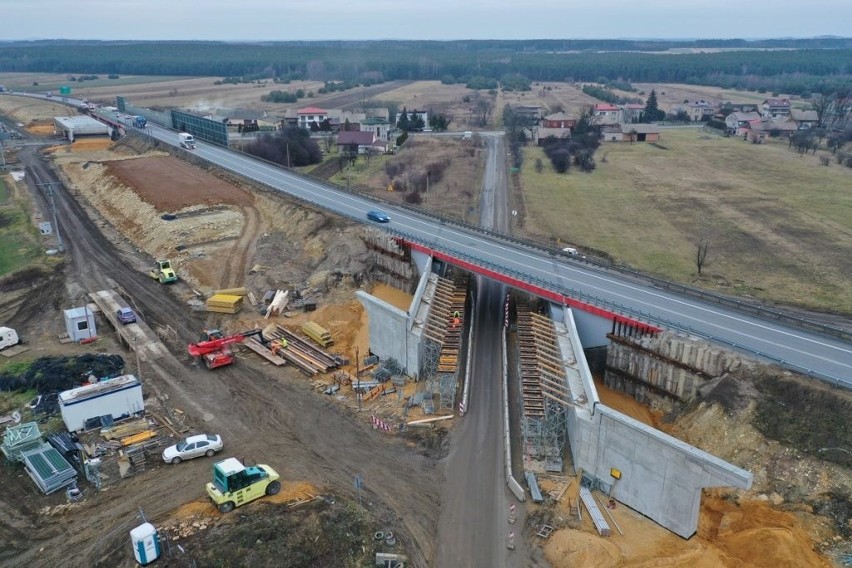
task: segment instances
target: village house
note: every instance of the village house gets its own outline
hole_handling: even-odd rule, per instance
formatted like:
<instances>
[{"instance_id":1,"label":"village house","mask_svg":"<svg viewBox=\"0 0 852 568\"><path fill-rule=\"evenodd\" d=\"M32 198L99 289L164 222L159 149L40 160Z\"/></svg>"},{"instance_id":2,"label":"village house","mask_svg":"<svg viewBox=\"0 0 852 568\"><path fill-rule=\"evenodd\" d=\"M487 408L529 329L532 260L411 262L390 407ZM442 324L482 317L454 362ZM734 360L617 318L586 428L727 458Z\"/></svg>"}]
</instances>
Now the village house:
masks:
<instances>
[{"instance_id":1,"label":"village house","mask_svg":"<svg viewBox=\"0 0 852 568\"><path fill-rule=\"evenodd\" d=\"M598 103L593 108L593 116L597 117L597 124L602 125L616 125L622 122L621 117L622 113L620 108L610 103Z\"/></svg>"},{"instance_id":2,"label":"village house","mask_svg":"<svg viewBox=\"0 0 852 568\"><path fill-rule=\"evenodd\" d=\"M354 153L360 154L377 153L386 153L388 147L386 142L377 139L375 133L371 131L343 131L338 134L337 146L341 154Z\"/></svg>"},{"instance_id":3,"label":"village house","mask_svg":"<svg viewBox=\"0 0 852 568\"><path fill-rule=\"evenodd\" d=\"M696 122L702 121L711 118L718 111L718 105L702 99L695 101L684 101L684 103L676 106L672 110L672 112L677 113L678 111L682 111L686 113L691 121Z\"/></svg>"},{"instance_id":4,"label":"village house","mask_svg":"<svg viewBox=\"0 0 852 568\"><path fill-rule=\"evenodd\" d=\"M797 126L798 130L805 130L816 127L820 121L817 112L814 110L810 110L790 109L790 118Z\"/></svg>"},{"instance_id":5,"label":"village house","mask_svg":"<svg viewBox=\"0 0 852 568\"><path fill-rule=\"evenodd\" d=\"M329 113L327 110L315 107L308 107L296 110L297 121L296 125L307 130L312 130L311 124L315 124L314 129L318 129L323 122L329 118Z\"/></svg>"},{"instance_id":6,"label":"village house","mask_svg":"<svg viewBox=\"0 0 852 568\"><path fill-rule=\"evenodd\" d=\"M391 137L391 126L389 122L380 118L364 118L359 124L360 131L367 131L372 132L377 140L388 142Z\"/></svg>"},{"instance_id":7,"label":"village house","mask_svg":"<svg viewBox=\"0 0 852 568\"><path fill-rule=\"evenodd\" d=\"M551 137L559 139L567 138L571 138L571 130L575 125L578 119L574 116L561 111L549 115L541 119L540 127L533 127L531 137L537 146L541 146L545 140Z\"/></svg>"},{"instance_id":8,"label":"village house","mask_svg":"<svg viewBox=\"0 0 852 568\"><path fill-rule=\"evenodd\" d=\"M621 106L623 123L636 123L640 121L645 108L645 105L634 103L629 103Z\"/></svg>"},{"instance_id":9,"label":"village house","mask_svg":"<svg viewBox=\"0 0 852 568\"><path fill-rule=\"evenodd\" d=\"M771 98L763 101L761 105L761 114L764 119L775 119L789 116L790 112L790 103L788 99L784 98Z\"/></svg>"},{"instance_id":10,"label":"village house","mask_svg":"<svg viewBox=\"0 0 852 568\"><path fill-rule=\"evenodd\" d=\"M778 119L763 119L749 122L749 129L745 136L747 140L758 143L763 141L766 136L775 137L788 137L798 130L798 125L787 117L783 117Z\"/></svg>"},{"instance_id":11,"label":"village house","mask_svg":"<svg viewBox=\"0 0 852 568\"><path fill-rule=\"evenodd\" d=\"M729 135L744 136L749 127L750 122L755 121L760 121L761 115L756 112L738 112L736 111L729 114L725 119L726 128Z\"/></svg>"},{"instance_id":12,"label":"village house","mask_svg":"<svg viewBox=\"0 0 852 568\"><path fill-rule=\"evenodd\" d=\"M416 108L411 110L405 110L409 120L416 117L421 119L426 128L428 128L429 122L428 111L418 111ZM395 126L399 126L399 121L403 115L401 111L397 114Z\"/></svg>"},{"instance_id":13,"label":"village house","mask_svg":"<svg viewBox=\"0 0 852 568\"><path fill-rule=\"evenodd\" d=\"M545 128L562 129L572 129L575 125L578 119L577 117L560 111L561 112L554 113L544 117L541 121L541 126Z\"/></svg>"}]
</instances>

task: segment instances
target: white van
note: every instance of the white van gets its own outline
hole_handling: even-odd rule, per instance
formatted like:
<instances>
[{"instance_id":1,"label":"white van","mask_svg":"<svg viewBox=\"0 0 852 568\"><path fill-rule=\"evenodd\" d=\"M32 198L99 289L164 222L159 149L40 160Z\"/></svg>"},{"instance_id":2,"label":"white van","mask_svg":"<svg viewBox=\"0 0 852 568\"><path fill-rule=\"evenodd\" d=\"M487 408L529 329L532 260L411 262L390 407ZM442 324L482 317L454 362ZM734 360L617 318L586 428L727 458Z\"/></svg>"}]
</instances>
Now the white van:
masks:
<instances>
[{"instance_id":1,"label":"white van","mask_svg":"<svg viewBox=\"0 0 852 568\"><path fill-rule=\"evenodd\" d=\"M17 332L13 329L8 327L0 327L0 350L16 345L20 342Z\"/></svg>"}]
</instances>

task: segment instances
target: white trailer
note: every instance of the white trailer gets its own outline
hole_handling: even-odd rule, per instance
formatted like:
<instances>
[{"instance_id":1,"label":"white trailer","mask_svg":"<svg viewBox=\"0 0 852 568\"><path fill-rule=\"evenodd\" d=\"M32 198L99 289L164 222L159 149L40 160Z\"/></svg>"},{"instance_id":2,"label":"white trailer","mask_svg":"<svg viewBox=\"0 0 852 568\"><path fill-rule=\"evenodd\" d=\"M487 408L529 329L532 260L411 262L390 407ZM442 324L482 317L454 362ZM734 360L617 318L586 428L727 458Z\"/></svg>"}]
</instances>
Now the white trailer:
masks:
<instances>
[{"instance_id":1,"label":"white trailer","mask_svg":"<svg viewBox=\"0 0 852 568\"><path fill-rule=\"evenodd\" d=\"M114 420L140 413L144 410L144 406L141 383L134 375L124 375L62 392L58 396L61 415L69 432L77 432L85 429L87 420L99 417L109 416Z\"/></svg>"},{"instance_id":2,"label":"white trailer","mask_svg":"<svg viewBox=\"0 0 852 568\"><path fill-rule=\"evenodd\" d=\"M17 345L20 341L19 337L17 333L14 329L7 327L0 327L0 350Z\"/></svg>"},{"instance_id":3,"label":"white trailer","mask_svg":"<svg viewBox=\"0 0 852 568\"><path fill-rule=\"evenodd\" d=\"M195 142L192 134L182 132L178 134L180 146L187 149L195 149Z\"/></svg>"}]
</instances>

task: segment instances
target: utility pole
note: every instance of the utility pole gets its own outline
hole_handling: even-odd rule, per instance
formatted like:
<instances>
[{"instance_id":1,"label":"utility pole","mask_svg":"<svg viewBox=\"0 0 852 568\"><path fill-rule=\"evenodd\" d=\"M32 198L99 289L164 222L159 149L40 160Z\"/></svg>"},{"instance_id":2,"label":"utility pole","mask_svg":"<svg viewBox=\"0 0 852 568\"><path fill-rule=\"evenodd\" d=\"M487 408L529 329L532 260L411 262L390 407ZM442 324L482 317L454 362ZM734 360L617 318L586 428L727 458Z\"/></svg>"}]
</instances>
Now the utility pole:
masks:
<instances>
[{"instance_id":1,"label":"utility pole","mask_svg":"<svg viewBox=\"0 0 852 568\"><path fill-rule=\"evenodd\" d=\"M53 229L57 237L58 249L60 252L64 252L64 244L60 232L57 218L54 194L52 187L56 182L46 182L42 183L36 183L35 185L44 191L48 200L48 204L53 220Z\"/></svg>"},{"instance_id":2,"label":"utility pole","mask_svg":"<svg viewBox=\"0 0 852 568\"><path fill-rule=\"evenodd\" d=\"M359 370L360 362L359 353L359 349L356 345L355 352L356 350L355 358L356 380L356 393L358 404L358 411L360 414L361 408L361 403L360 380L360 374Z\"/></svg>"}]
</instances>

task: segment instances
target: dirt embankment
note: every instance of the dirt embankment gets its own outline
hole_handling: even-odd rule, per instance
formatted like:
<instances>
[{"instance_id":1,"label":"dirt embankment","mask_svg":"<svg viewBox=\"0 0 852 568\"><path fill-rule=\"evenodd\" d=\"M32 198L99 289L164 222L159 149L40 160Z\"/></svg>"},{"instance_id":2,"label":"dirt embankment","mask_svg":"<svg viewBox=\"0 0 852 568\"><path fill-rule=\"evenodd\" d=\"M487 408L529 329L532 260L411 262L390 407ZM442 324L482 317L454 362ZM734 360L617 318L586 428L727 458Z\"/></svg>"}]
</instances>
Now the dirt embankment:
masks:
<instances>
[{"instance_id":1,"label":"dirt embankment","mask_svg":"<svg viewBox=\"0 0 852 568\"><path fill-rule=\"evenodd\" d=\"M214 289L246 285L259 290L294 287L313 287L323 291L344 280L356 285L366 277L368 264L366 249L358 235L360 230L330 216L238 187L229 181L161 153L138 155L126 148L117 153L61 152L56 155L57 162L76 189L114 228L137 248L156 258L170 258L180 274L195 289L207 294Z\"/></svg>"}]
</instances>

